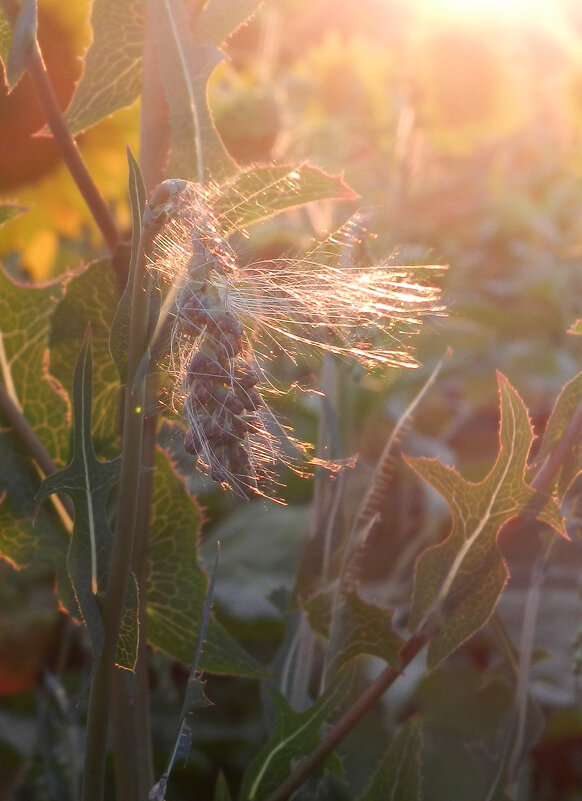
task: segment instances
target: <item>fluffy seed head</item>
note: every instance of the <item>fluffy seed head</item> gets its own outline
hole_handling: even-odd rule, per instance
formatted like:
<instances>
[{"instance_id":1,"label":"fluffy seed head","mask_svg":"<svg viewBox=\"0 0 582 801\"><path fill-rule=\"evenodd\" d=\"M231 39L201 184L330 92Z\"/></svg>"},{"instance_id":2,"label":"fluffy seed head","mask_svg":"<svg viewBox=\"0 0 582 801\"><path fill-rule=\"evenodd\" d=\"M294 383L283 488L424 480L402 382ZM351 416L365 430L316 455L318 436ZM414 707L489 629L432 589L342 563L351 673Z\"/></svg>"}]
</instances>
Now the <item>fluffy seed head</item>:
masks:
<instances>
[{"instance_id":1,"label":"fluffy seed head","mask_svg":"<svg viewBox=\"0 0 582 801\"><path fill-rule=\"evenodd\" d=\"M165 224L155 238L150 267L167 287L163 318L171 320L168 367L173 379L173 404L177 411L180 405L189 427L184 446L212 478L243 495L263 494L273 482L276 461L293 462L292 450L304 451L306 446L293 440L270 412L258 389L274 391L266 370L270 352L281 349L293 360L297 349L354 358L366 367L381 365L404 367L417 366L404 337L419 327L423 314L439 312L439 291L431 284L432 273L441 267L350 266L350 246L361 240L363 230L355 217L300 259L280 259L239 266L235 253L222 232L221 220L212 214L212 191L192 183L167 181L163 185Z\"/></svg>"}]
</instances>

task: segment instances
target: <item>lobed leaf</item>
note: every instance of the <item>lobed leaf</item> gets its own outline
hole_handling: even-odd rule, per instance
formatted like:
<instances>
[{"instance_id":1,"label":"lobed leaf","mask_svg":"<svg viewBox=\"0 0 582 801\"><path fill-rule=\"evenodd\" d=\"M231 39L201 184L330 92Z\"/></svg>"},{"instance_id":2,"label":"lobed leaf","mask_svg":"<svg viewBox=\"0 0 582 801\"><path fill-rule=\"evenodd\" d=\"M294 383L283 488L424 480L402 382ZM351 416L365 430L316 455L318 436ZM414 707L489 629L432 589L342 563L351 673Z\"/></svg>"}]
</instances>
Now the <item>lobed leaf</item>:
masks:
<instances>
[{"instance_id":1,"label":"lobed leaf","mask_svg":"<svg viewBox=\"0 0 582 801\"><path fill-rule=\"evenodd\" d=\"M428 647L428 665L430 670L483 626L492 614L508 576L508 569L497 548L496 539L501 526L527 509L534 511L534 503L537 517L565 535L562 518L554 501L534 491L524 480L527 458L533 435L526 408L518 394L504 377L498 374L501 411L499 455L491 471L481 482L473 483L465 480L454 470L432 459L407 459L410 466L445 498L452 514L452 530L445 541L426 550L420 557L416 566L413 598L409 626L413 631L429 619L435 621L437 627Z\"/></svg>"},{"instance_id":2,"label":"lobed leaf","mask_svg":"<svg viewBox=\"0 0 582 801\"><path fill-rule=\"evenodd\" d=\"M311 628L322 637L330 638L330 625L334 620L329 647L332 654L329 670L334 671L340 668L356 656L363 655L377 656L396 669L401 667L399 656L404 641L392 628L393 612L379 607L364 601L353 588L342 595L334 615L329 607L334 593L320 593L303 605L307 613Z\"/></svg>"},{"instance_id":3,"label":"lobed leaf","mask_svg":"<svg viewBox=\"0 0 582 801\"><path fill-rule=\"evenodd\" d=\"M421 801L422 797L421 755L422 739L419 718L414 718L407 721L391 743L389 748L374 774L368 787L358 801Z\"/></svg>"},{"instance_id":4,"label":"lobed leaf","mask_svg":"<svg viewBox=\"0 0 582 801\"><path fill-rule=\"evenodd\" d=\"M85 57L84 71L66 115L67 124L72 133L77 133L98 122L116 111L129 105L138 97L141 87L144 18L143 3L138 0L94 0L91 16L93 32L93 41Z\"/></svg>"},{"instance_id":5,"label":"lobed leaf","mask_svg":"<svg viewBox=\"0 0 582 801\"><path fill-rule=\"evenodd\" d=\"M222 236L227 237L234 232L254 223L268 218L282 211L319 200L333 199L350 200L357 198L356 194L346 186L341 176L331 176L309 164L296 167L275 166L255 167L240 171L232 178L209 189L208 203L220 225Z\"/></svg>"},{"instance_id":6,"label":"lobed leaf","mask_svg":"<svg viewBox=\"0 0 582 801\"><path fill-rule=\"evenodd\" d=\"M118 479L119 469L119 459L101 463L96 457L91 436L92 386L91 331L87 332L75 368L73 387L73 439L71 460L67 466L44 480L37 494L36 500L39 507L53 493L68 494L72 499L75 512L73 530L67 556L67 567L78 607L89 633L95 661L99 658L102 649L104 633L101 615L96 596L105 587L112 537L112 533L109 527L107 503L111 488Z\"/></svg>"},{"instance_id":7,"label":"lobed leaf","mask_svg":"<svg viewBox=\"0 0 582 801\"><path fill-rule=\"evenodd\" d=\"M275 708L277 719L275 730L269 741L260 751L249 767L243 779L240 796L241 801L258 801L269 796L290 773L293 760L300 758L308 754L318 745L320 728L328 718L344 701L349 689L350 679L349 671L345 671L307 711L295 712L284 697L272 689L270 695Z\"/></svg>"},{"instance_id":8,"label":"lobed leaf","mask_svg":"<svg viewBox=\"0 0 582 801\"><path fill-rule=\"evenodd\" d=\"M197 543L201 522L200 510L172 469L164 452L158 451L156 458L156 472L152 501L152 516L150 538L150 558L151 568L147 589L148 639L152 645L184 663L190 663L194 654L208 586L207 575L199 565ZM202 657L202 669L212 672L264 676L266 672L258 663L251 659L215 620L211 617Z\"/></svg>"},{"instance_id":9,"label":"lobed leaf","mask_svg":"<svg viewBox=\"0 0 582 801\"><path fill-rule=\"evenodd\" d=\"M582 401L582 374L581 372L564 385L554 407L546 427L540 448L535 458L534 465L538 467L546 460L555 446L562 437L574 413ZM560 503L575 479L582 471L582 441L573 443L560 467L555 479L555 490Z\"/></svg>"},{"instance_id":10,"label":"lobed leaf","mask_svg":"<svg viewBox=\"0 0 582 801\"><path fill-rule=\"evenodd\" d=\"M399 653L405 641L392 629L393 611L386 610L365 601L352 589L344 597L342 605L336 614L339 618L336 624L338 631L338 638L334 637L339 643L339 647L335 650L332 668L337 669L356 656L363 654L379 657L397 670L401 668Z\"/></svg>"}]
</instances>

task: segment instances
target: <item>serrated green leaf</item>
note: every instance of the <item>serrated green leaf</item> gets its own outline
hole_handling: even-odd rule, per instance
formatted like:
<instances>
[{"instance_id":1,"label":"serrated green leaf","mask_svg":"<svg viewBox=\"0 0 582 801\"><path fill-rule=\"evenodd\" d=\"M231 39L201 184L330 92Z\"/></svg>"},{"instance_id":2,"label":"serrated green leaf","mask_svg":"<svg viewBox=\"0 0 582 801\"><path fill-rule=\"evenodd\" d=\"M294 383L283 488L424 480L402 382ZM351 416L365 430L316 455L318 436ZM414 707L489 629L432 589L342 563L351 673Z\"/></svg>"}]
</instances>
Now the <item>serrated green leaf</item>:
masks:
<instances>
[{"instance_id":1,"label":"serrated green leaf","mask_svg":"<svg viewBox=\"0 0 582 801\"><path fill-rule=\"evenodd\" d=\"M59 281L40 287L15 283L0 266L0 379L11 397L32 426L43 445L58 465L63 464L67 453L69 424L68 403L64 396L47 376L46 363L48 332L50 316L63 294L63 282Z\"/></svg>"},{"instance_id":2,"label":"serrated green leaf","mask_svg":"<svg viewBox=\"0 0 582 801\"><path fill-rule=\"evenodd\" d=\"M197 32L197 36L200 41L207 41L217 46L222 44L226 39L252 16L263 0L228 0L228 2L218 2L214 0L210 0L202 12L195 19L193 23Z\"/></svg>"},{"instance_id":3,"label":"serrated green leaf","mask_svg":"<svg viewBox=\"0 0 582 801\"><path fill-rule=\"evenodd\" d=\"M57 391L46 372L46 354L49 318L63 291L62 283L58 282L42 287L16 284L0 267L0 379L9 396L31 425L40 441L57 464L64 464L68 443L69 408L64 394ZM20 441L0 417L0 556L21 567L34 559L47 563L59 563L68 546L68 534L52 510L43 508L33 528L34 500L40 481L37 469L32 464L28 453Z\"/></svg>"},{"instance_id":4,"label":"serrated green leaf","mask_svg":"<svg viewBox=\"0 0 582 801\"><path fill-rule=\"evenodd\" d=\"M10 50L12 41L12 29L1 8L0 9L0 58L4 64L6 64Z\"/></svg>"},{"instance_id":5,"label":"serrated green leaf","mask_svg":"<svg viewBox=\"0 0 582 801\"><path fill-rule=\"evenodd\" d=\"M171 467L165 454L159 450L156 456L156 477L154 483L150 540L150 558L151 568L147 591L148 639L152 645L184 663L190 663L194 654L208 586L207 576L198 563L197 542L201 521L200 511ZM211 672L264 676L266 671L247 655L212 617L203 651L201 665L204 670Z\"/></svg>"},{"instance_id":6,"label":"serrated green leaf","mask_svg":"<svg viewBox=\"0 0 582 801\"><path fill-rule=\"evenodd\" d=\"M13 89L25 71L36 40L37 26L37 15L36 0L24 0L18 13L14 27L11 45L6 64L6 76L9 88Z\"/></svg>"},{"instance_id":7,"label":"serrated green leaf","mask_svg":"<svg viewBox=\"0 0 582 801\"><path fill-rule=\"evenodd\" d=\"M93 41L86 55L84 71L66 115L67 124L72 133L77 133L96 123L120 109L129 106L138 96L141 88L144 17L143 4L140 0L95 0L92 7L91 22L93 30Z\"/></svg>"},{"instance_id":8,"label":"serrated green leaf","mask_svg":"<svg viewBox=\"0 0 582 801\"><path fill-rule=\"evenodd\" d=\"M391 743L389 749L380 763L367 789L358 801L422 801L421 755L422 739L419 718L408 720Z\"/></svg>"},{"instance_id":9,"label":"serrated green leaf","mask_svg":"<svg viewBox=\"0 0 582 801\"><path fill-rule=\"evenodd\" d=\"M444 497L451 510L453 529L445 541L426 550L420 557L416 566L413 600L409 626L412 631L429 618L435 621L437 627L429 645L427 658L429 669L433 668L486 623L494 610L508 576L507 567L496 546L496 539L501 526L525 510L534 500L539 501L538 518L564 535L563 520L554 501L536 493L524 480L527 458L533 435L526 408L518 394L503 376L498 375L501 405L500 442L499 455L491 471L481 482L473 483L465 480L454 470L435 460L423 459L406 459L411 467Z\"/></svg>"},{"instance_id":10,"label":"serrated green leaf","mask_svg":"<svg viewBox=\"0 0 582 801\"><path fill-rule=\"evenodd\" d=\"M395 668L400 669L399 652L405 641L392 629L393 612L376 606L363 600L353 588L340 598L338 607L333 618L330 605L334 599L333 593L320 593L302 605L307 613L311 628L322 637L329 638L332 619L334 620L333 640L328 646L332 654L329 664L329 670L336 670L358 655L370 655L379 657Z\"/></svg>"},{"instance_id":11,"label":"serrated green leaf","mask_svg":"<svg viewBox=\"0 0 582 801\"><path fill-rule=\"evenodd\" d=\"M541 446L535 458L534 466L538 467L542 465L564 433L574 413L582 400L582 374L581 372L563 386L546 427ZM578 441L572 445L555 478L554 486L560 503L575 479L582 471L582 442Z\"/></svg>"},{"instance_id":12,"label":"serrated green leaf","mask_svg":"<svg viewBox=\"0 0 582 801\"><path fill-rule=\"evenodd\" d=\"M26 208L14 203L2 203L0 206L0 226L4 224L13 218L26 211Z\"/></svg>"},{"instance_id":13,"label":"serrated green leaf","mask_svg":"<svg viewBox=\"0 0 582 801\"><path fill-rule=\"evenodd\" d=\"M330 668L336 670L356 656L363 654L379 657L397 670L401 667L399 653L405 641L392 629L393 612L376 606L363 600L353 589L346 594L336 615L337 643L334 647L334 657Z\"/></svg>"},{"instance_id":14,"label":"serrated green leaf","mask_svg":"<svg viewBox=\"0 0 582 801\"><path fill-rule=\"evenodd\" d=\"M238 172L232 179L210 188L208 203L219 223L222 235L226 237L238 230L254 223L268 218L282 211L319 200L331 199L352 200L358 197L345 184L340 176L331 176L309 164L296 167L271 166L267 167L254 167Z\"/></svg>"},{"instance_id":15,"label":"serrated green leaf","mask_svg":"<svg viewBox=\"0 0 582 801\"><path fill-rule=\"evenodd\" d=\"M73 434L72 457L67 467L46 478L40 488L36 499L39 507L53 493L69 494L73 502L75 513L73 530L67 557L67 566L77 603L90 636L95 662L99 658L103 644L103 624L96 596L99 590L104 588L108 566L112 535L108 521L107 504L109 493L119 474L119 460L99 462L96 457L91 436L92 390L91 336L87 333L76 364L73 385Z\"/></svg>"},{"instance_id":16,"label":"serrated green leaf","mask_svg":"<svg viewBox=\"0 0 582 801\"><path fill-rule=\"evenodd\" d=\"M295 712L284 697L274 690L270 691L277 718L275 730L269 741L261 750L249 767L243 779L240 796L241 801L257 801L266 797L277 788L290 772L293 760L309 754L318 744L320 729L329 716L338 708L345 699L351 682L350 671L344 671L335 683L308 709L302 712Z\"/></svg>"},{"instance_id":17,"label":"serrated green leaf","mask_svg":"<svg viewBox=\"0 0 582 801\"><path fill-rule=\"evenodd\" d=\"M129 148L127 153L129 172L128 190L130 201L132 221L132 233L131 252L127 283L117 306L111 327L109 342L109 349L119 375L122 385L127 379L127 350L129 337L132 289L139 256L142 219L146 203L146 190L139 166Z\"/></svg>"},{"instance_id":18,"label":"serrated green leaf","mask_svg":"<svg viewBox=\"0 0 582 801\"><path fill-rule=\"evenodd\" d=\"M50 338L50 372L71 395L72 388L72 369L78 350L78 343L82 338L89 322L92 328L93 356L93 393L95 400L92 426L96 446L99 452L108 452L119 437L119 379L109 351L109 335L118 295L116 278L108 259L90 264L83 272L64 279L65 295L57 305L51 317Z\"/></svg>"},{"instance_id":19,"label":"serrated green leaf","mask_svg":"<svg viewBox=\"0 0 582 801\"><path fill-rule=\"evenodd\" d=\"M209 111L207 99L207 85L211 74L224 57L216 44L200 37L199 17L193 21L193 34L191 31L188 16L181 0L148 0L148 10L156 35L156 47L161 76L170 112L172 140L169 174L204 184L211 177L222 177L234 171L234 163L225 150L217 133Z\"/></svg>"}]
</instances>

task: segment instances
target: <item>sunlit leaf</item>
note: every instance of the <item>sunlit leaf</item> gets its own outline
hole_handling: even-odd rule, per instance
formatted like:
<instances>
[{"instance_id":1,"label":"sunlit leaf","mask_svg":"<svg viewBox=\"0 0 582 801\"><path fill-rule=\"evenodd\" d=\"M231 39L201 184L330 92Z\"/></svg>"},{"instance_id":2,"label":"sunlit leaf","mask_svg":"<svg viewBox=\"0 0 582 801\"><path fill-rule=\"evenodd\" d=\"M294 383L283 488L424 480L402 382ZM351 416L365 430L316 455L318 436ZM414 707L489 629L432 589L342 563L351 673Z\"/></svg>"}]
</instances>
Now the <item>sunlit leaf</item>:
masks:
<instances>
[{"instance_id":1,"label":"sunlit leaf","mask_svg":"<svg viewBox=\"0 0 582 801\"><path fill-rule=\"evenodd\" d=\"M65 117L72 133L76 133L98 122L114 112L131 104L138 96L141 86L141 74L143 39L143 3L138 0L127 0L120 2L113 0L94 0L91 18L93 30L93 41L86 55L84 72Z\"/></svg>"},{"instance_id":2,"label":"sunlit leaf","mask_svg":"<svg viewBox=\"0 0 582 801\"><path fill-rule=\"evenodd\" d=\"M78 347L89 322L92 329L93 355L93 395L95 400L92 425L97 447L109 444L117 439L119 432L119 379L109 351L109 333L118 297L118 286L110 261L102 260L90 265L80 273L66 278L64 282L65 293L52 314L50 333L50 372L70 394L72 389L72 368L78 351Z\"/></svg>"},{"instance_id":3,"label":"sunlit leaf","mask_svg":"<svg viewBox=\"0 0 582 801\"><path fill-rule=\"evenodd\" d=\"M563 522L557 506L552 500L536 494L524 481L526 461L533 437L527 411L520 397L503 376L498 375L501 404L500 445L499 454L493 468L481 482L473 483L462 478L457 471L435 460L423 459L407 459L412 468L445 498L452 513L452 531L445 541L426 550L417 561L412 608L408 627L413 631L426 620L435 617L437 628L429 644L428 665L431 669L485 624L493 612L508 575L507 567L496 546L496 538L501 526L525 510L535 499L540 502L537 517L564 534Z\"/></svg>"},{"instance_id":4,"label":"sunlit leaf","mask_svg":"<svg viewBox=\"0 0 582 801\"><path fill-rule=\"evenodd\" d=\"M159 450L156 457L156 474L154 483L150 540L150 557L151 569L147 589L148 639L153 646L188 664L193 660L208 584L207 576L198 563L197 543L201 521L199 509L171 468L165 454ZM202 656L202 668L210 672L252 675L264 675L265 671L211 618Z\"/></svg>"},{"instance_id":5,"label":"sunlit leaf","mask_svg":"<svg viewBox=\"0 0 582 801\"><path fill-rule=\"evenodd\" d=\"M415 718L407 721L390 745L389 749L380 763L367 789L358 801L422 801L421 768L421 755L422 739L419 719Z\"/></svg>"},{"instance_id":6,"label":"sunlit leaf","mask_svg":"<svg viewBox=\"0 0 582 801\"><path fill-rule=\"evenodd\" d=\"M352 200L358 196L345 185L341 176L331 176L316 168L305 164L294 168L277 166L267 167L254 167L238 172L233 178L209 190L208 203L219 223L222 235L226 237L232 233L260 220L266 219L284 210L319 200L331 199Z\"/></svg>"},{"instance_id":7,"label":"sunlit leaf","mask_svg":"<svg viewBox=\"0 0 582 801\"><path fill-rule=\"evenodd\" d=\"M112 538L108 517L107 502L111 488L118 479L119 469L119 460L100 462L96 457L91 436L92 390L92 372L91 339L88 333L83 343L75 369L73 388L73 433L72 456L68 466L45 479L37 495L37 502L39 506L53 493L67 494L71 497L75 511L73 530L67 558L67 565L77 602L90 636L95 660L99 658L103 643L103 624L96 596L99 590L104 590Z\"/></svg>"},{"instance_id":8,"label":"sunlit leaf","mask_svg":"<svg viewBox=\"0 0 582 801\"><path fill-rule=\"evenodd\" d=\"M545 430L541 446L535 458L535 466L540 466L547 458L554 447L563 435L574 413L582 401L582 373L580 373L564 385L557 400ZM558 498L562 501L566 493L576 478L582 470L582 441L571 443L566 455L558 470L555 481L555 486Z\"/></svg>"},{"instance_id":9,"label":"sunlit leaf","mask_svg":"<svg viewBox=\"0 0 582 801\"><path fill-rule=\"evenodd\" d=\"M344 672L332 686L307 710L296 713L282 695L274 691L270 693L277 717L276 727L269 741L261 750L248 768L243 780L240 796L245 801L257 801L268 797L290 773L293 761L310 753L318 745L320 729L329 716L345 701L350 685L350 672Z\"/></svg>"},{"instance_id":10,"label":"sunlit leaf","mask_svg":"<svg viewBox=\"0 0 582 801\"><path fill-rule=\"evenodd\" d=\"M204 183L208 177L218 177L233 171L234 165L218 136L209 112L206 94L208 79L223 56L215 44L198 38L198 27L194 22L194 36L190 32L188 16L181 0L148 0L148 9L156 35L156 46L162 79L169 108L172 133L172 144L169 174Z\"/></svg>"},{"instance_id":11,"label":"sunlit leaf","mask_svg":"<svg viewBox=\"0 0 582 801\"><path fill-rule=\"evenodd\" d=\"M15 23L11 45L6 64L6 77L11 90L17 84L25 70L36 40L37 28L37 15L36 0L24 0L21 6Z\"/></svg>"}]
</instances>

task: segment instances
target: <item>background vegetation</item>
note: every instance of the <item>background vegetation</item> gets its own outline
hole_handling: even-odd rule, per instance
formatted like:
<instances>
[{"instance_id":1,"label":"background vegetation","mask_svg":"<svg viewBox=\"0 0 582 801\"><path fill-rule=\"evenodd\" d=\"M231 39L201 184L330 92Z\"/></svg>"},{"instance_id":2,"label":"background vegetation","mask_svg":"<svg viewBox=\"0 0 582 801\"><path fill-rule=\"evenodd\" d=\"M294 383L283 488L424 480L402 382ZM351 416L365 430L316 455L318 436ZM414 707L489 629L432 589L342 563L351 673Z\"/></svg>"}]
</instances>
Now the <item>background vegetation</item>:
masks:
<instances>
[{"instance_id":1,"label":"background vegetation","mask_svg":"<svg viewBox=\"0 0 582 801\"><path fill-rule=\"evenodd\" d=\"M394 425L449 347L452 351L397 444L406 455L437 457L473 482L484 479L498 453L499 395L496 370L504 374L527 404L536 435L542 433L562 386L580 371L581 341L568 331L582 315L582 165L580 145L582 130L582 15L574 1L550 17L516 24L494 17L471 21L437 17L408 2L368 0L340 5L324 0L268 0L223 46L228 58L211 75L208 100L219 134L236 163L314 164L343 179L360 197L357 202L322 201L264 222L248 241L239 233L233 240L244 261L275 258L333 229L359 206L368 235L362 245L371 259L451 265L441 280L448 315L427 321L414 343L421 369L364 372L359 366L333 366L318 380L308 359L294 367L273 361L277 379L292 382L322 381L334 413L307 395L280 397L274 404L303 440L324 443L337 459L359 454L357 466L344 475L339 521L350 520ZM430 800L504 798L487 794L503 753L514 689L494 632L487 626L429 675L416 663L341 747L346 781L331 784L329 798L359 797L401 723L417 713L423 722L423 797ZM216 619L264 666L273 661L293 622L285 601L309 587L318 545L312 536L329 510L331 483L322 475L313 482L284 470L280 492L287 506L242 501L196 473L187 480L201 512L192 507L194 536L200 519L200 559L211 568L217 537L223 545L215 598ZM60 698L45 676L57 676L73 699L80 694L91 664L86 634L58 610L53 572L42 565L20 572L2 560L0 578L0 798L57 798L46 775L46 747L57 724L74 733L83 713L68 704L54 714ZM101 238L50 138L36 134L45 123L25 77L12 92L0 87L0 191L5 222L0 231L0 255L9 276L42 284L66 271L77 270L103 254ZM534 801L582 799L582 724L579 677L581 633L579 514L575 484L563 509L571 541L559 540L547 561L535 629L535 656L528 688L534 703L518 797ZM397 608L397 627L406 621L416 558L450 531L448 506L395 453L382 499L382 515L361 555L360 580L366 598L384 608ZM205 692L214 704L193 719L193 747L188 764L173 773L170 799L212 798L218 771L223 771L234 794L267 735L259 683L254 679L210 674ZM140 109L136 102L103 119L81 121L77 141L93 176L124 230L130 230L125 146L137 151ZM61 107L69 104L90 38L88 3L39 2L38 38ZM512 575L497 608L517 647L534 563L546 549L547 529L531 522L525 531L504 529L500 544ZM151 657L152 723L157 776L163 771L172 748L188 670L157 650ZM359 664L356 685L363 687L381 670L377 659ZM64 351L57 377L68 387L77 351Z\"/></svg>"}]
</instances>

